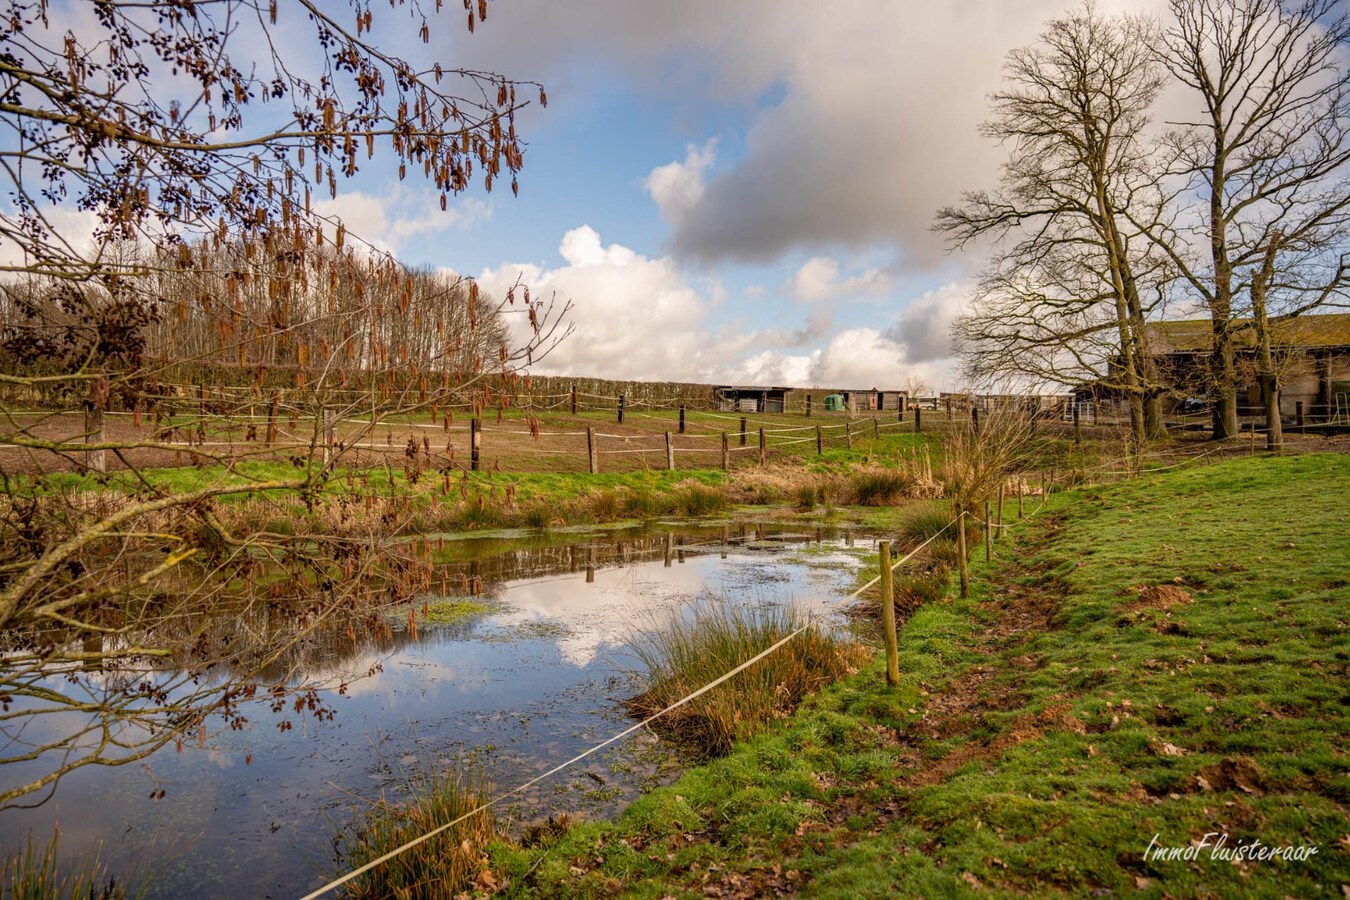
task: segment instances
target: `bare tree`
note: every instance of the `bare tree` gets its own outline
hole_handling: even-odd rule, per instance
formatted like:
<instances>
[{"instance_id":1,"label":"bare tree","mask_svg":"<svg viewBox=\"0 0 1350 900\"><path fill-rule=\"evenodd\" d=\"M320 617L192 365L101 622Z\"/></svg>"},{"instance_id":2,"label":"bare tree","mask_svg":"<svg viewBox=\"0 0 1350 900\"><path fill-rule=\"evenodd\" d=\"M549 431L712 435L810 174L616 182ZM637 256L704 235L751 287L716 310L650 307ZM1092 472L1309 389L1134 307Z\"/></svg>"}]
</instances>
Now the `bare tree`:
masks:
<instances>
[{"instance_id":1,"label":"bare tree","mask_svg":"<svg viewBox=\"0 0 1350 900\"><path fill-rule=\"evenodd\" d=\"M1130 221L1151 222L1163 213L1157 174L1144 139L1151 107L1162 85L1162 72L1150 51L1157 30L1147 19L1127 16L1106 19L1090 7L1050 22L1037 45L1011 52L1006 67L1007 87L992 97L996 115L983 131L1010 147L1000 191L967 193L964 205L939 211L936 228L949 234L956 248L987 238L994 240L997 248L985 270L972 313L957 321L956 345L972 378L1001 380L1015 374L1034 384L1096 381L1126 394L1137 446L1162 428L1155 401L1162 390L1147 343L1144 320L1162 298L1168 267Z\"/></svg>"},{"instance_id":2,"label":"bare tree","mask_svg":"<svg viewBox=\"0 0 1350 900\"><path fill-rule=\"evenodd\" d=\"M430 577L384 539L409 527L411 492L431 446L410 446L402 482L387 468L378 498L367 473L351 467L351 445L367 441L382 418L461 404L478 410L497 402L518 363L543 354L560 337L558 309L525 293L489 301L471 281L411 272L315 212L314 194L336 195L339 183L378 156L427 181L442 203L473 185L515 184L524 157L515 115L542 87L394 52L378 33L414 48L429 41L435 13L416 0L392 0L409 24L379 20L371 4L264 0L103 1L57 9L45 0L9 0L0 27L0 171L7 200L0 208L0 332L0 757L27 774L6 780L0 804L17 803L76 767L132 762L204 726L209 715L240 728L246 700L266 698L279 710L327 714L312 686L295 682L293 663L334 615L360 617L425 590ZM527 344L508 348L498 309L530 319ZM105 467L121 470L74 481L43 473ZM470 31L486 19L487 3L465 4ZM357 419L335 447L326 422ZM103 417L116 411L124 424L104 435ZM70 428L76 402L92 426ZM180 412L190 402L195 422L190 432Z\"/></svg>"},{"instance_id":3,"label":"bare tree","mask_svg":"<svg viewBox=\"0 0 1350 900\"><path fill-rule=\"evenodd\" d=\"M1139 224L1175 264L1188 288L1209 312L1214 338L1208 374L1214 402L1214 437L1225 438L1238 435L1236 350L1244 328L1256 329L1258 372L1274 447L1279 443L1278 379L1270 344L1269 321L1300 315L1332 302L1344 289L1347 270L1344 263L1350 195L1345 166L1350 159L1350 69L1343 63L1350 22L1336 0L1171 0L1172 21L1159 56L1171 75L1198 98L1200 109L1194 120L1175 123L1166 141L1169 169L1183 181L1173 194L1178 213L1170 223Z\"/></svg>"}]
</instances>

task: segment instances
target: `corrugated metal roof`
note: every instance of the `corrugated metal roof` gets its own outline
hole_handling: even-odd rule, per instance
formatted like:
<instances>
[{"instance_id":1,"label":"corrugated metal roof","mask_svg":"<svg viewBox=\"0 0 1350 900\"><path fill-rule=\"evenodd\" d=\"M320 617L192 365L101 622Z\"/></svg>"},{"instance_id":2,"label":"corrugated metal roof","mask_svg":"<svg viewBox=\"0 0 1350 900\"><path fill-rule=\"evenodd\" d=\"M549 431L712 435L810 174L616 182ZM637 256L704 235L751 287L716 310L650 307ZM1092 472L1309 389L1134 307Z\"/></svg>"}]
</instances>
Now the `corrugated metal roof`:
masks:
<instances>
[{"instance_id":1,"label":"corrugated metal roof","mask_svg":"<svg viewBox=\"0 0 1350 900\"><path fill-rule=\"evenodd\" d=\"M1276 322L1272 329L1272 339L1275 346L1309 348L1350 347L1350 313L1329 313L1303 316ZM1213 348L1212 322L1207 319L1155 322L1150 325L1152 348L1156 353L1206 352ZM1241 347L1255 345L1255 332L1250 319L1240 319L1235 322L1234 342Z\"/></svg>"}]
</instances>

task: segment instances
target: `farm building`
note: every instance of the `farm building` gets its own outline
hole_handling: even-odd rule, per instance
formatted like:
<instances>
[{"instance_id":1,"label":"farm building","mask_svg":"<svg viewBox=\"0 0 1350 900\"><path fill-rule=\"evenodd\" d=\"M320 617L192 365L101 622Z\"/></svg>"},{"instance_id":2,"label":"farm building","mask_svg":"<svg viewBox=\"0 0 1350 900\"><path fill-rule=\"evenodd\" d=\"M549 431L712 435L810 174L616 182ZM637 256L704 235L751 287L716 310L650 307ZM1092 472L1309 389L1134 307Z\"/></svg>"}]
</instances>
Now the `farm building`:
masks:
<instances>
[{"instance_id":1,"label":"farm building","mask_svg":"<svg viewBox=\"0 0 1350 900\"><path fill-rule=\"evenodd\" d=\"M1300 407L1310 421L1350 421L1350 313L1302 316L1273 323L1272 336L1280 379L1280 414L1294 417ZM1158 322L1150 325L1150 346L1178 392L1204 396L1205 372L1213 346L1212 323L1206 319ZM1250 320L1239 320L1235 338L1240 376L1239 404L1245 400L1245 414L1255 414L1260 405L1260 392L1255 373L1255 335Z\"/></svg>"},{"instance_id":2,"label":"farm building","mask_svg":"<svg viewBox=\"0 0 1350 900\"><path fill-rule=\"evenodd\" d=\"M786 394L793 389L787 387L771 386L716 386L714 392L718 406L723 411L757 412L766 413L781 413L785 411Z\"/></svg>"},{"instance_id":3,"label":"farm building","mask_svg":"<svg viewBox=\"0 0 1350 900\"><path fill-rule=\"evenodd\" d=\"M845 409L856 412L886 410L894 411L907 409L908 403L908 391L884 390L873 388L865 390L844 390L832 392L842 396Z\"/></svg>"}]
</instances>

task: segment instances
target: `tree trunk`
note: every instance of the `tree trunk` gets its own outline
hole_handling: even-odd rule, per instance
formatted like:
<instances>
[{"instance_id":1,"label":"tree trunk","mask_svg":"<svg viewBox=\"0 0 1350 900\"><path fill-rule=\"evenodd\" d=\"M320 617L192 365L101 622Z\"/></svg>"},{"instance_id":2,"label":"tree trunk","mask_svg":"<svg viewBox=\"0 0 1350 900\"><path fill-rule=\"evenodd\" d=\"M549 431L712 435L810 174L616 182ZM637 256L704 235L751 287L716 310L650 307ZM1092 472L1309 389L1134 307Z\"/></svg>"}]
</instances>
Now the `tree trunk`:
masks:
<instances>
[{"instance_id":1,"label":"tree trunk","mask_svg":"<svg viewBox=\"0 0 1350 900\"><path fill-rule=\"evenodd\" d=\"M1272 452L1278 452L1282 444L1282 432L1279 407L1279 384L1273 361L1272 345L1266 302L1268 289L1273 280L1277 252L1279 247L1280 235L1278 231L1273 233L1263 258L1262 266L1254 275L1251 286L1253 318L1257 336L1258 349L1257 358L1258 375L1267 428L1267 448Z\"/></svg>"},{"instance_id":2,"label":"tree trunk","mask_svg":"<svg viewBox=\"0 0 1350 900\"><path fill-rule=\"evenodd\" d=\"M1144 430L1146 437L1150 440L1160 440L1167 438L1167 432L1165 418L1162 408L1162 397L1159 391L1151 391L1144 401Z\"/></svg>"},{"instance_id":3,"label":"tree trunk","mask_svg":"<svg viewBox=\"0 0 1350 900\"><path fill-rule=\"evenodd\" d=\"M1279 389L1277 377L1273 373L1259 375L1267 429L1267 449L1273 452L1279 452L1283 443L1282 426L1279 407Z\"/></svg>"}]
</instances>

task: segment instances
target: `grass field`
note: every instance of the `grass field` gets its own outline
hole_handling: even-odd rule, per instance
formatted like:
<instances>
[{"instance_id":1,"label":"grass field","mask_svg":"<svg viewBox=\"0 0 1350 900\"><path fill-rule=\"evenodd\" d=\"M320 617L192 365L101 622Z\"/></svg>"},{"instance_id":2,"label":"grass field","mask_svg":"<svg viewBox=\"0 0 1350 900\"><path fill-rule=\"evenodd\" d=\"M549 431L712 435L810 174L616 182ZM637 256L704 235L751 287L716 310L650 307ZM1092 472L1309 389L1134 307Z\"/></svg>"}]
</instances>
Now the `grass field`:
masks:
<instances>
[{"instance_id":1,"label":"grass field","mask_svg":"<svg viewBox=\"0 0 1350 900\"><path fill-rule=\"evenodd\" d=\"M855 897L1000 895L1333 896L1350 880L1350 771L1344 750L1348 728L1346 619L1350 611L1350 456L1238 460L1060 495L997 547L993 564L977 564L971 600L949 599L920 608L900 635L902 686L887 690L878 664L823 691L789 721L632 805L616 822L583 824L527 847L498 842L487 864L510 896L750 897L786 892ZM1268 847L1317 848L1306 860L1230 860L1221 854L1259 842ZM1192 859L1145 858L1152 848L1191 848Z\"/></svg>"},{"instance_id":2,"label":"grass field","mask_svg":"<svg viewBox=\"0 0 1350 900\"><path fill-rule=\"evenodd\" d=\"M678 411L629 410L620 424L614 411L538 412L512 409L499 416L492 410L481 421L480 470L484 472L582 474L589 472L587 429L594 431L600 473L651 471L667 469L665 434L670 431L677 470L720 468L722 433L727 433L731 468L759 464L759 429L765 432L766 454L770 462L817 459L816 427L821 427L821 448L828 454L925 445L953 426L966 427L970 421L964 414L930 410L923 412L923 435L914 434L914 413L845 414L816 411L814 415L687 412L685 434L679 434ZM137 467L157 469L243 462L279 462L293 470L293 460L307 458L321 431L313 417L279 415L275 446L267 445L265 421L181 414L155 421L145 416L138 426L129 414L111 414L106 421L106 441L123 444L122 458ZM447 427L444 414L434 424L429 415L388 417L371 427L361 414L337 420L333 436L344 448L336 463L341 467L404 466L411 450L425 467L462 469L470 466L470 417L460 412ZM11 473L77 471L84 462L84 418L78 413L15 413L0 429L0 470ZM1091 441L1115 441L1119 429L1106 426L1086 430ZM35 439L51 442L59 451L26 449L12 444ZM1062 423L1045 423L1044 432L1062 439L1073 431ZM109 471L125 468L122 461L109 454ZM741 437L741 419L747 423L744 442Z\"/></svg>"}]
</instances>

